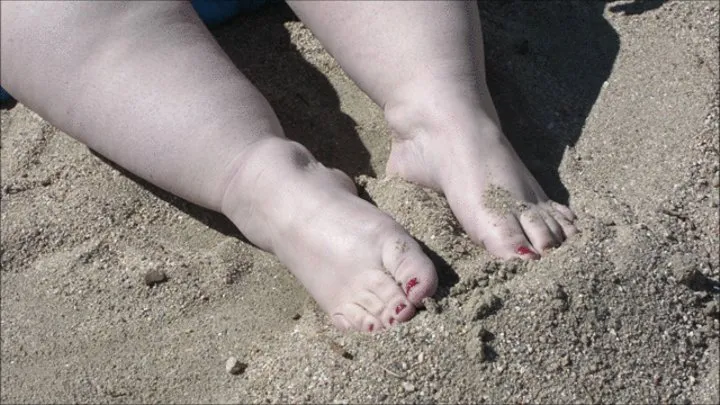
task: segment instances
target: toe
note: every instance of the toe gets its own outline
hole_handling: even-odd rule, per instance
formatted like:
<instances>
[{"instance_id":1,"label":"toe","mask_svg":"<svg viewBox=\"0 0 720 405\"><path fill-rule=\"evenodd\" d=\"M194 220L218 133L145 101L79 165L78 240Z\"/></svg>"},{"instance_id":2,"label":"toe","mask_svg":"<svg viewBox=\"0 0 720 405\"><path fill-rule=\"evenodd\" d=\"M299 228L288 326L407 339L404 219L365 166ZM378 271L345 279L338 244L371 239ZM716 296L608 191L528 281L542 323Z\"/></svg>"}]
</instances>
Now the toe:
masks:
<instances>
[{"instance_id":1,"label":"toe","mask_svg":"<svg viewBox=\"0 0 720 405\"><path fill-rule=\"evenodd\" d=\"M403 297L390 302L390 303L387 307L384 319L391 325L396 322L405 322L411 319L415 315L416 311L415 306L411 303L407 299Z\"/></svg>"},{"instance_id":2,"label":"toe","mask_svg":"<svg viewBox=\"0 0 720 405\"><path fill-rule=\"evenodd\" d=\"M434 265L422 250L416 241L403 232L402 236L389 240L383 248L383 265L394 278L412 305L419 305L424 298L431 296L435 293L438 280Z\"/></svg>"},{"instance_id":3,"label":"toe","mask_svg":"<svg viewBox=\"0 0 720 405\"><path fill-rule=\"evenodd\" d=\"M353 330L354 326L350 322L342 313L335 313L330 317L333 323L339 330L344 331Z\"/></svg>"},{"instance_id":4,"label":"toe","mask_svg":"<svg viewBox=\"0 0 720 405\"><path fill-rule=\"evenodd\" d=\"M484 237L480 237L480 241L490 253L503 259L519 258L524 259L539 259L539 255L528 240L518 219L513 215L509 215L502 219L493 223L484 231Z\"/></svg>"},{"instance_id":5,"label":"toe","mask_svg":"<svg viewBox=\"0 0 720 405\"><path fill-rule=\"evenodd\" d=\"M557 220L553 214L555 210L551 207L544 207L539 210L544 220L546 225L552 234L555 240L560 243L566 239L566 236L562 227Z\"/></svg>"},{"instance_id":6,"label":"toe","mask_svg":"<svg viewBox=\"0 0 720 405\"><path fill-rule=\"evenodd\" d=\"M360 306L364 309L370 314L377 317L385 312L386 305L384 301L373 292L373 290L362 290L355 293L354 303Z\"/></svg>"},{"instance_id":7,"label":"toe","mask_svg":"<svg viewBox=\"0 0 720 405\"><path fill-rule=\"evenodd\" d=\"M563 230L564 235L568 238L578 233L578 228L570 221L566 217L556 210L549 210L549 214L553 217Z\"/></svg>"},{"instance_id":8,"label":"toe","mask_svg":"<svg viewBox=\"0 0 720 405\"><path fill-rule=\"evenodd\" d=\"M333 323L341 329L348 330L354 329L358 331L371 332L379 331L383 329L383 323L378 319L367 311L361 306L355 303L349 303L344 305L332 314Z\"/></svg>"},{"instance_id":9,"label":"toe","mask_svg":"<svg viewBox=\"0 0 720 405\"><path fill-rule=\"evenodd\" d=\"M382 314L378 314L378 318L388 327L400 322L404 322L412 318L416 312L416 308L409 300L401 288L393 281L389 275L383 274L386 279L382 284L376 283L376 287L372 290L384 304Z\"/></svg>"},{"instance_id":10,"label":"toe","mask_svg":"<svg viewBox=\"0 0 720 405\"><path fill-rule=\"evenodd\" d=\"M520 217L520 222L525 234L532 244L536 251L542 252L551 248L557 247L561 243L555 237L542 216L538 209L529 209L522 213Z\"/></svg>"},{"instance_id":11,"label":"toe","mask_svg":"<svg viewBox=\"0 0 720 405\"><path fill-rule=\"evenodd\" d=\"M550 201L553 208L559 212L562 216L566 218L566 220L572 223L576 218L576 216L574 212L568 207L564 205L558 203L554 201Z\"/></svg>"}]
</instances>

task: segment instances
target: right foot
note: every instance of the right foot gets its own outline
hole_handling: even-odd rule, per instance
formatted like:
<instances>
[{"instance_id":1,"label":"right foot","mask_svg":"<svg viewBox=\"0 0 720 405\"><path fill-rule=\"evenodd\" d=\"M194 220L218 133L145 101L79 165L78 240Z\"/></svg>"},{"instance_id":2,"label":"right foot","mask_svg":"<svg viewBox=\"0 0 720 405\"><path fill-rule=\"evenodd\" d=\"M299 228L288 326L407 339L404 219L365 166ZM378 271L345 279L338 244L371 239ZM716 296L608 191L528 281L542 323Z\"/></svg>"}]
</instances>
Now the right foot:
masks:
<instances>
[{"instance_id":1,"label":"right foot","mask_svg":"<svg viewBox=\"0 0 720 405\"><path fill-rule=\"evenodd\" d=\"M222 206L224 212L251 242L276 255L302 283L339 328L373 332L410 319L423 298L431 296L437 287L437 276L433 265L414 239L390 217L359 197L351 179L340 171L328 168L317 162L305 148L298 144L281 138L272 138L252 145L245 155L242 166L229 184Z\"/></svg>"},{"instance_id":2,"label":"right foot","mask_svg":"<svg viewBox=\"0 0 720 405\"><path fill-rule=\"evenodd\" d=\"M473 240L485 246L489 252L501 258L537 259L541 254L558 245L577 232L574 213L567 207L550 200L515 152L503 133L488 92L461 81L455 86L449 79L434 87L429 81L399 93L396 101L386 105L386 116L395 136L387 168L388 173L443 192L460 223Z\"/></svg>"}]
</instances>

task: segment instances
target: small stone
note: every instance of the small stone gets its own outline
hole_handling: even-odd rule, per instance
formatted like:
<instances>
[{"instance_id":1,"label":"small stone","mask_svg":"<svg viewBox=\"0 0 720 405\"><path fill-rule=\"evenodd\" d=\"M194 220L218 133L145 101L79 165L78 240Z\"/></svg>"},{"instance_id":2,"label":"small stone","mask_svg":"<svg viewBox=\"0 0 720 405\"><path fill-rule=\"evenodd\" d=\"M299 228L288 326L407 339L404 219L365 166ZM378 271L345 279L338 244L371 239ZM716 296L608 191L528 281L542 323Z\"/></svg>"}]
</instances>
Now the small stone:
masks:
<instances>
[{"instance_id":1,"label":"small stone","mask_svg":"<svg viewBox=\"0 0 720 405\"><path fill-rule=\"evenodd\" d=\"M345 350L343 346L331 340L330 345L331 350L347 360L353 360L354 356L349 352Z\"/></svg>"},{"instance_id":2,"label":"small stone","mask_svg":"<svg viewBox=\"0 0 720 405\"><path fill-rule=\"evenodd\" d=\"M297 313L292 316L292 320L299 320L301 318L301 314Z\"/></svg>"},{"instance_id":3,"label":"small stone","mask_svg":"<svg viewBox=\"0 0 720 405\"><path fill-rule=\"evenodd\" d=\"M228 374L234 375L238 375L243 373L247 367L247 364L240 362L237 358L233 357L229 357L226 362L226 370Z\"/></svg>"},{"instance_id":4,"label":"small stone","mask_svg":"<svg viewBox=\"0 0 720 405\"><path fill-rule=\"evenodd\" d=\"M147 272L144 277L144 281L147 286L153 286L167 281L167 275L161 270L156 270L154 269Z\"/></svg>"},{"instance_id":5,"label":"small stone","mask_svg":"<svg viewBox=\"0 0 720 405\"><path fill-rule=\"evenodd\" d=\"M470 339L466 344L465 349L466 353L474 360L479 363L485 362L487 359L487 349L486 344L482 340L476 339Z\"/></svg>"},{"instance_id":6,"label":"small stone","mask_svg":"<svg viewBox=\"0 0 720 405\"><path fill-rule=\"evenodd\" d=\"M673 267L676 279L679 283L684 285L693 290L700 290L706 287L710 283L706 276L693 266L682 263L682 264Z\"/></svg>"},{"instance_id":7,"label":"small stone","mask_svg":"<svg viewBox=\"0 0 720 405\"><path fill-rule=\"evenodd\" d=\"M494 334L483 327L481 327L476 331L476 335L481 341L486 342L492 341L495 337Z\"/></svg>"},{"instance_id":8,"label":"small stone","mask_svg":"<svg viewBox=\"0 0 720 405\"><path fill-rule=\"evenodd\" d=\"M717 301L711 301L707 303L703 309L703 312L706 316L717 319L720 319L720 310Z\"/></svg>"},{"instance_id":9,"label":"small stone","mask_svg":"<svg viewBox=\"0 0 720 405\"><path fill-rule=\"evenodd\" d=\"M417 362L419 363L423 363L424 359L424 353L422 352L421 351L418 355Z\"/></svg>"},{"instance_id":10,"label":"small stone","mask_svg":"<svg viewBox=\"0 0 720 405\"><path fill-rule=\"evenodd\" d=\"M436 300L431 297L427 297L422 300L422 304L424 305L426 309L429 313L438 314L442 312L442 310L440 306L437 302Z\"/></svg>"},{"instance_id":11,"label":"small stone","mask_svg":"<svg viewBox=\"0 0 720 405\"><path fill-rule=\"evenodd\" d=\"M415 391L416 388L415 387L412 383L405 381L403 381L402 384L401 383L403 389L407 392L411 392Z\"/></svg>"},{"instance_id":12,"label":"small stone","mask_svg":"<svg viewBox=\"0 0 720 405\"><path fill-rule=\"evenodd\" d=\"M469 302L466 307L465 311L471 321L481 320L493 314L502 307L502 300L494 294L486 294L475 302Z\"/></svg>"}]
</instances>

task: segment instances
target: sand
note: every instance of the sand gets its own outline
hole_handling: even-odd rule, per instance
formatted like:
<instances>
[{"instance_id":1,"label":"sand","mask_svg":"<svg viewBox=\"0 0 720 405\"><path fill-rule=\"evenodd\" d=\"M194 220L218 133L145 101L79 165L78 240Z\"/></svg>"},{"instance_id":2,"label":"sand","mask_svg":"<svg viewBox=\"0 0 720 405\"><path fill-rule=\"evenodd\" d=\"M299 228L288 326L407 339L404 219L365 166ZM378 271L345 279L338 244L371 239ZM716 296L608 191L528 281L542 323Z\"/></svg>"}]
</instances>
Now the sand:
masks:
<instances>
[{"instance_id":1,"label":"sand","mask_svg":"<svg viewBox=\"0 0 720 405\"><path fill-rule=\"evenodd\" d=\"M362 196L396 217L425 247L442 276L439 293L412 322L379 335L341 335L277 259L247 244L227 220L157 189L114 167L19 104L2 110L1 311L1 402L166 403L296 402L328 403L469 402L502 403L718 403L720 276L718 230L719 171L718 2L571 2L481 3L490 83L508 136L551 196L574 207L583 233L535 263L499 262L469 241L438 194L383 175L390 144L380 110L347 78L311 34L282 4L213 30L220 43L275 108L289 136L306 144L322 162L348 172L360 184ZM148 287L144 276L150 271L164 272L168 280ZM237 358L237 375L225 371L229 357Z\"/></svg>"}]
</instances>

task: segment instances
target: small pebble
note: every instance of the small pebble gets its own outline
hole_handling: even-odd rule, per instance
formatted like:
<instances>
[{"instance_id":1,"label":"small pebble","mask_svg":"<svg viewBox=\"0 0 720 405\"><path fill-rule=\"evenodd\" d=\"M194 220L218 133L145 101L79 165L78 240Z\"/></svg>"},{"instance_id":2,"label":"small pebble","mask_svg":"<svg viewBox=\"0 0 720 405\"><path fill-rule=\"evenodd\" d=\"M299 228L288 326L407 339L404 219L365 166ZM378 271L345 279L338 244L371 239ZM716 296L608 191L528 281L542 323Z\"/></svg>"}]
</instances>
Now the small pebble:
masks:
<instances>
[{"instance_id":1,"label":"small pebble","mask_svg":"<svg viewBox=\"0 0 720 405\"><path fill-rule=\"evenodd\" d=\"M442 309L437 301L431 297L427 297L422 300L423 304L428 312L428 313L437 314L441 313Z\"/></svg>"},{"instance_id":2,"label":"small pebble","mask_svg":"<svg viewBox=\"0 0 720 405\"><path fill-rule=\"evenodd\" d=\"M144 281L147 286L153 286L167 281L167 277L165 273L161 270L149 270L144 277Z\"/></svg>"},{"instance_id":3,"label":"small pebble","mask_svg":"<svg viewBox=\"0 0 720 405\"><path fill-rule=\"evenodd\" d=\"M495 337L493 333L482 327L481 327L476 331L476 335L481 341L486 342L492 341Z\"/></svg>"},{"instance_id":4,"label":"small pebble","mask_svg":"<svg viewBox=\"0 0 720 405\"><path fill-rule=\"evenodd\" d=\"M493 314L502 307L502 300L494 294L486 294L479 299L474 305L469 305L465 311L470 317L472 321L483 319Z\"/></svg>"},{"instance_id":5,"label":"small pebble","mask_svg":"<svg viewBox=\"0 0 720 405\"><path fill-rule=\"evenodd\" d=\"M408 392L412 392L415 391L415 387L413 384L406 381L405 381L401 383L403 389Z\"/></svg>"},{"instance_id":6,"label":"small pebble","mask_svg":"<svg viewBox=\"0 0 720 405\"><path fill-rule=\"evenodd\" d=\"M709 281L705 275L696 268L690 264L680 263L672 267L675 276L678 282L685 285L691 289L696 290L700 290L706 287L709 283Z\"/></svg>"},{"instance_id":7,"label":"small pebble","mask_svg":"<svg viewBox=\"0 0 720 405\"><path fill-rule=\"evenodd\" d=\"M229 374L234 375L242 374L245 370L247 368L247 364L240 362L237 358L233 357L229 357L226 362L226 370Z\"/></svg>"},{"instance_id":8,"label":"small pebble","mask_svg":"<svg viewBox=\"0 0 720 405\"><path fill-rule=\"evenodd\" d=\"M705 306L703 310L703 313L707 316L713 318L720 319L720 309L718 303L715 301L709 301Z\"/></svg>"}]
</instances>

